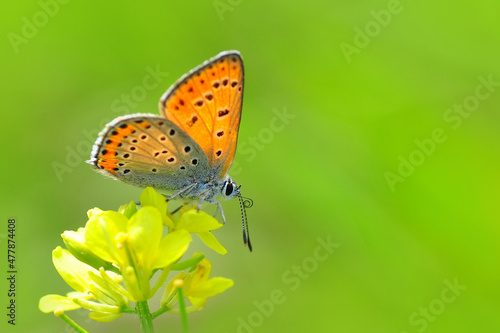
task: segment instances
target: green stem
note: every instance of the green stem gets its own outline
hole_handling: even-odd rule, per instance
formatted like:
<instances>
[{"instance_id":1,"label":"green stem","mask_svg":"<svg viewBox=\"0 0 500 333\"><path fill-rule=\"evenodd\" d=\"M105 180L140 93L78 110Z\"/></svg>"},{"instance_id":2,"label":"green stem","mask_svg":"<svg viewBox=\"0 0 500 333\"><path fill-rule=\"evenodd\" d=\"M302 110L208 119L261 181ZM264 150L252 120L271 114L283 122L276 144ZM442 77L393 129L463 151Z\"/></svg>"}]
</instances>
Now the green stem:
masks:
<instances>
[{"instance_id":1,"label":"green stem","mask_svg":"<svg viewBox=\"0 0 500 333\"><path fill-rule=\"evenodd\" d=\"M148 333L154 333L153 323L152 322L152 318L148 305L147 301L140 301L142 302L137 302L136 305L137 310L140 320L140 324L143 331L143 332Z\"/></svg>"},{"instance_id":2,"label":"green stem","mask_svg":"<svg viewBox=\"0 0 500 333\"><path fill-rule=\"evenodd\" d=\"M87 331L81 327L64 313L60 315L57 316L66 322L69 325L78 333L88 333L88 331Z\"/></svg>"},{"instance_id":3,"label":"green stem","mask_svg":"<svg viewBox=\"0 0 500 333\"><path fill-rule=\"evenodd\" d=\"M169 310L169 308L170 307L164 306L162 307L158 310L153 313L152 314L152 319L154 320L155 318Z\"/></svg>"},{"instance_id":4,"label":"green stem","mask_svg":"<svg viewBox=\"0 0 500 333\"><path fill-rule=\"evenodd\" d=\"M166 268L163 268L162 273L156 284L150 292L150 295L154 295L162 285L163 285L167 278L170 271L167 266Z\"/></svg>"},{"instance_id":5,"label":"green stem","mask_svg":"<svg viewBox=\"0 0 500 333\"><path fill-rule=\"evenodd\" d=\"M178 288L177 292L178 296L179 307L181 319L183 333L188 333L189 331L188 324L188 320L186 310L185 302L184 300L182 288Z\"/></svg>"},{"instance_id":6,"label":"green stem","mask_svg":"<svg viewBox=\"0 0 500 333\"><path fill-rule=\"evenodd\" d=\"M120 312L125 313L132 313L136 314L138 313L136 309L129 307L120 307Z\"/></svg>"},{"instance_id":7,"label":"green stem","mask_svg":"<svg viewBox=\"0 0 500 333\"><path fill-rule=\"evenodd\" d=\"M193 257L182 262L173 264L170 267L171 270L178 270L178 271L193 267L195 267L199 262L205 258L205 255L201 253L196 253Z\"/></svg>"}]
</instances>

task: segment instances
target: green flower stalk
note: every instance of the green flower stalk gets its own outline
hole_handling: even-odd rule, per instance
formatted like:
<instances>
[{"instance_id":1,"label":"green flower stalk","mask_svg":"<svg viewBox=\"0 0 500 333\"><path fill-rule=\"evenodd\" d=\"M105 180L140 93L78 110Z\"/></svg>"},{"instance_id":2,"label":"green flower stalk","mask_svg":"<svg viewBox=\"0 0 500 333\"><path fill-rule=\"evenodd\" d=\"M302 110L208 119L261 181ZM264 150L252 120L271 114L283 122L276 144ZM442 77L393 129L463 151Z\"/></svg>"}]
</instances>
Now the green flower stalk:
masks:
<instances>
[{"instance_id":1,"label":"green flower stalk","mask_svg":"<svg viewBox=\"0 0 500 333\"><path fill-rule=\"evenodd\" d=\"M78 332L86 332L68 317L65 312L80 308L90 310L89 317L94 320L102 322L109 322L120 318L123 313L135 313L139 315L141 326L144 332L153 332L152 320L165 312L180 313L184 329L188 330L186 313L202 310L206 303L206 299L222 292L233 285L233 280L218 277L210 279L211 265L202 253L196 253L190 258L181 261L192 240L191 234L197 234L205 244L220 254L227 253L226 249L220 244L211 231L223 226L215 218L193 207L184 206L176 217L168 212L166 199L151 188L146 188L141 195L141 209L137 207L134 202L121 206L118 211L103 211L97 208L87 211L89 219L84 227L74 231L66 231L61 235L67 249L57 247L52 253L52 258L55 268L64 280L73 290L64 296L58 295L46 295L40 299L39 307L42 312L54 314L64 320ZM158 310L151 315L148 302L165 285L163 296ZM159 277L154 286L150 284L151 278L158 273ZM168 282L170 272L180 271ZM184 298L190 302L187 306Z\"/></svg>"}]
</instances>

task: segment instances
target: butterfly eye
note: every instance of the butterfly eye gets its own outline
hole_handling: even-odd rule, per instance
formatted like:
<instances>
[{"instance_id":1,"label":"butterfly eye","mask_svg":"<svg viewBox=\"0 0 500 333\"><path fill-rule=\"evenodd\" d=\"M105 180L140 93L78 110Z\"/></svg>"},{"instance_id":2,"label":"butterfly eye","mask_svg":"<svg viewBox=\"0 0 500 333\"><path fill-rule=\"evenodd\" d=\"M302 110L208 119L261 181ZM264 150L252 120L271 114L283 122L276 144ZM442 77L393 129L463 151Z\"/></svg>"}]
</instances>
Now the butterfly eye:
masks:
<instances>
[{"instance_id":1,"label":"butterfly eye","mask_svg":"<svg viewBox=\"0 0 500 333\"><path fill-rule=\"evenodd\" d=\"M239 193L239 187L237 187L236 183L229 178L229 179L225 181L222 187L221 191L228 199L233 197Z\"/></svg>"},{"instance_id":2,"label":"butterfly eye","mask_svg":"<svg viewBox=\"0 0 500 333\"><path fill-rule=\"evenodd\" d=\"M225 194L226 196L230 196L233 192L233 187L232 183L228 182L226 182L225 190Z\"/></svg>"}]
</instances>

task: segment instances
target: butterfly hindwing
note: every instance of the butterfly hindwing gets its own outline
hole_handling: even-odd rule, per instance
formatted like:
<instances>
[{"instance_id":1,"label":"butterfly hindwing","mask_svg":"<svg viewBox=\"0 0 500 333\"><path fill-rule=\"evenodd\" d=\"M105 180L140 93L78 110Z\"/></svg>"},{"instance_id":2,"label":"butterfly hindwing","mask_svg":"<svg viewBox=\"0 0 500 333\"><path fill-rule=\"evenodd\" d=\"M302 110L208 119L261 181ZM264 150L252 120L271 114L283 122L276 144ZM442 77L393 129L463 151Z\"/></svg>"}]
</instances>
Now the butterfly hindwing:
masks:
<instances>
[{"instance_id":1,"label":"butterfly hindwing","mask_svg":"<svg viewBox=\"0 0 500 333\"><path fill-rule=\"evenodd\" d=\"M209 174L209 164L205 153L198 144L194 141L180 128L163 117L143 114L115 118L101 133L93 148L90 162L95 165L98 171L130 184L143 187L150 186L159 189L174 191L194 182L203 180Z\"/></svg>"},{"instance_id":2,"label":"butterfly hindwing","mask_svg":"<svg viewBox=\"0 0 500 333\"><path fill-rule=\"evenodd\" d=\"M220 179L224 176L232 163L236 149L238 132L241 115L244 78L243 66L240 54L236 51L227 51L221 53L185 75L164 94L160 101L161 113L169 120L187 133L197 143L206 154L211 168Z\"/></svg>"}]
</instances>

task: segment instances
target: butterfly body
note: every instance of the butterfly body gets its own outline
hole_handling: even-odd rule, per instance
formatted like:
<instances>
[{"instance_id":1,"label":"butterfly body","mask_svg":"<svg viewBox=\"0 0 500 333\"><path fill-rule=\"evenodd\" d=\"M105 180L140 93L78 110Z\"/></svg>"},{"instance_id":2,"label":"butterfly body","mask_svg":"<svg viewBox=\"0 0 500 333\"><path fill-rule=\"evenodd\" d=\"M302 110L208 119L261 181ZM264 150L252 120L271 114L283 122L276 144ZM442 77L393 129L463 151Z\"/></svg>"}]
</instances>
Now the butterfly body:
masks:
<instances>
[{"instance_id":1,"label":"butterfly body","mask_svg":"<svg viewBox=\"0 0 500 333\"><path fill-rule=\"evenodd\" d=\"M225 51L190 71L169 88L160 100L160 116L149 114L135 114L119 117L110 122L100 133L93 147L89 161L99 172L128 184L140 187L151 187L169 194L169 199L199 200L198 208L205 201L217 204L225 220L221 204L214 198L221 197L228 199L238 196L242 205L239 188L227 174L235 154L242 107L244 75L242 59L238 51Z\"/></svg>"}]
</instances>

